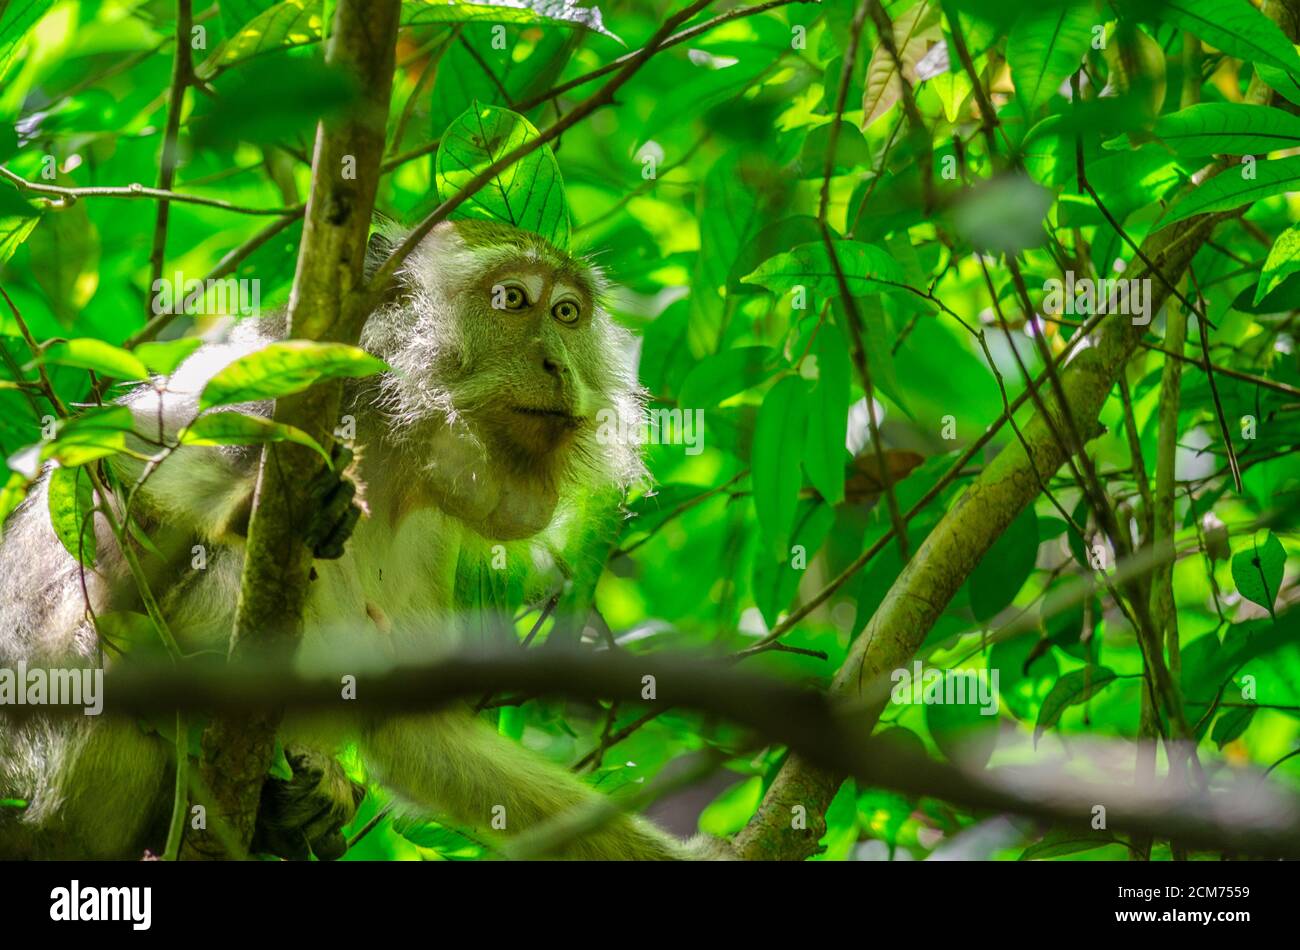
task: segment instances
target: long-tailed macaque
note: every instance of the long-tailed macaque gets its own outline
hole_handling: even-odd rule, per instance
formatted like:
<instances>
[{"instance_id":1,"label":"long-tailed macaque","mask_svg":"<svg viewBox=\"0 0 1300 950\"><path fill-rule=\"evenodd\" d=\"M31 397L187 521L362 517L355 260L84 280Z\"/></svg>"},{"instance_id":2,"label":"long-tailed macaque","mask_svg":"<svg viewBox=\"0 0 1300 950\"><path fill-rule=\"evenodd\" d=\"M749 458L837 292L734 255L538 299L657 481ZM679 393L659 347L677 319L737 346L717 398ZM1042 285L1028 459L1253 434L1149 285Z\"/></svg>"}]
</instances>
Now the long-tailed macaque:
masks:
<instances>
[{"instance_id":1,"label":"long-tailed macaque","mask_svg":"<svg viewBox=\"0 0 1300 950\"><path fill-rule=\"evenodd\" d=\"M361 344L393 370L350 385L345 412L354 417L359 450L355 466L369 516L357 523L346 546L321 532L312 582L303 648L307 655L345 637L392 652L457 642L466 628L458 587L480 584L505 562L509 588L543 600L572 568L572 541L593 518L607 517L627 486L644 474L637 445L601 437L597 416L634 421L643 407L625 336L600 306L604 285L597 269L530 234L501 225L464 221L436 227L403 266L401 295L369 317ZM122 717L72 717L17 721L0 718L0 798L22 799L26 809L0 808L0 857L139 858L146 849L161 850L173 794L170 744ZM164 614L185 651L224 650L231 632L259 451L257 447L183 447L150 474L132 512L163 556L145 555ZM372 775L409 805L469 827L489 827L493 814L504 814L509 835L592 799L596 793L567 772L503 737L468 710L403 716L358 726L354 736ZM49 523L46 474L8 524L0 550L0 666L93 664L101 652L83 595L81 569L56 538ZM316 734L300 745L287 722L281 738L301 781L334 805L297 801L287 785L263 796L261 842L329 857L339 850L338 828L356 809L354 790ZM283 318L239 322L223 341L205 344L168 379L139 387L122 400L135 412L138 432L172 436L196 415L198 394L215 371L283 334ZM623 815L569 845L564 856L635 859L689 857L713 846L679 842L638 817ZM99 558L85 573L85 591L96 614L138 609L137 593L101 515L96 517ZM141 463L121 456L112 461L126 486L138 478ZM193 545L207 552L204 569L192 569ZM268 414L269 404L239 408Z\"/></svg>"}]
</instances>

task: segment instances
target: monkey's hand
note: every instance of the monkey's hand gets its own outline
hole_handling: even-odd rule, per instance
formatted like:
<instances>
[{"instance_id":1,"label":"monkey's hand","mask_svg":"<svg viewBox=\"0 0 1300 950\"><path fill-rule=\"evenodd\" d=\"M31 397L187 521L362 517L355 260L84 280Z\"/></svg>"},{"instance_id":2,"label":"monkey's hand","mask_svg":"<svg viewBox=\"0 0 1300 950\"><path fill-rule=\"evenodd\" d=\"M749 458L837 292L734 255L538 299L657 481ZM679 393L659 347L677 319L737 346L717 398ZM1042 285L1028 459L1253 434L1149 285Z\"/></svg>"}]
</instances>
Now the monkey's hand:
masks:
<instances>
[{"instance_id":1,"label":"monkey's hand","mask_svg":"<svg viewBox=\"0 0 1300 950\"><path fill-rule=\"evenodd\" d=\"M364 509L358 498L358 486L351 469L354 459L353 452L343 444L336 442L331 455L331 466L312 482L309 493L317 502L316 515L308 526L304 538L305 543L311 548L315 557L321 559L337 559L343 555L344 547Z\"/></svg>"},{"instance_id":2,"label":"monkey's hand","mask_svg":"<svg viewBox=\"0 0 1300 950\"><path fill-rule=\"evenodd\" d=\"M269 777L263 785L252 849L256 853L272 854L291 860L307 860L313 855L320 860L335 860L344 854L347 844L340 830L352 820L365 794L364 787L351 781L337 761L332 757L306 748L290 747L284 752L294 774L292 780Z\"/></svg>"}]
</instances>

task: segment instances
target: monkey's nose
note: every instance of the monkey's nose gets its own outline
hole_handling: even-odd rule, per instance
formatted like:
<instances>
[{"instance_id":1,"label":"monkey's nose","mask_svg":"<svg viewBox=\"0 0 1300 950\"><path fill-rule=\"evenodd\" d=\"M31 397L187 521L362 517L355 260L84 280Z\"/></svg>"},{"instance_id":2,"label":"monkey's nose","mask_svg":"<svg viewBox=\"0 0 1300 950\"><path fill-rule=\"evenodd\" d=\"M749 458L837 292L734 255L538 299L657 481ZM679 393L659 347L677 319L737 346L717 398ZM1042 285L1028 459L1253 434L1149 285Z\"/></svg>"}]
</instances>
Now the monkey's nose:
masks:
<instances>
[{"instance_id":1,"label":"monkey's nose","mask_svg":"<svg viewBox=\"0 0 1300 950\"><path fill-rule=\"evenodd\" d=\"M544 356L542 362L543 368L549 374L560 380L569 373L567 366L549 356Z\"/></svg>"}]
</instances>

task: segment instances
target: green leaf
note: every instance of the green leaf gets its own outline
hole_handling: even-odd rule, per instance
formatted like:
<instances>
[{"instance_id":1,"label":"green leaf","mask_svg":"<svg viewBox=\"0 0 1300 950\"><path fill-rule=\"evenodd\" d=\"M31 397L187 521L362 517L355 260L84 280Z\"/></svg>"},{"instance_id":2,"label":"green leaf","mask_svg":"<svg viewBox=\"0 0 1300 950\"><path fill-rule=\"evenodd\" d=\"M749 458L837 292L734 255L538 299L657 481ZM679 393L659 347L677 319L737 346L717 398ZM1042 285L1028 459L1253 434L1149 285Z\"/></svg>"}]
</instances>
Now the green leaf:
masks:
<instances>
[{"instance_id":1,"label":"green leaf","mask_svg":"<svg viewBox=\"0 0 1300 950\"><path fill-rule=\"evenodd\" d=\"M901 96L902 85L898 75L898 62L901 61L904 75L912 85L916 85L916 65L926 54L930 45L942 39L939 7L928 0L920 0L911 9L893 20L893 32L897 58L882 44L877 45L869 63L861 106L863 114L861 129L866 130L889 111Z\"/></svg>"},{"instance_id":2,"label":"green leaf","mask_svg":"<svg viewBox=\"0 0 1300 950\"><path fill-rule=\"evenodd\" d=\"M1246 0L1158 0L1148 5L1156 16L1195 35L1208 44L1228 54L1252 63L1266 64L1285 71L1300 73L1300 60L1293 46L1278 26Z\"/></svg>"},{"instance_id":3,"label":"green leaf","mask_svg":"<svg viewBox=\"0 0 1300 950\"><path fill-rule=\"evenodd\" d=\"M1106 667L1091 666L1068 673L1061 677L1045 698L1040 708L1034 734L1035 745L1044 732L1056 725L1067 707L1084 702L1109 683L1116 679L1116 674Z\"/></svg>"},{"instance_id":4,"label":"green leaf","mask_svg":"<svg viewBox=\"0 0 1300 950\"><path fill-rule=\"evenodd\" d=\"M989 652L986 665L991 674L996 670L998 677L999 699L1018 719L1027 720L1058 678L1059 664L1053 652L1044 641L1024 635L995 643Z\"/></svg>"},{"instance_id":5,"label":"green leaf","mask_svg":"<svg viewBox=\"0 0 1300 950\"><path fill-rule=\"evenodd\" d=\"M1197 157L1215 154L1238 155L1259 155L1300 145L1300 118L1285 111L1267 106L1244 103L1202 103L1159 117L1152 132L1179 155Z\"/></svg>"},{"instance_id":6,"label":"green leaf","mask_svg":"<svg viewBox=\"0 0 1300 950\"><path fill-rule=\"evenodd\" d=\"M56 535L70 555L87 567L93 567L96 559L96 537L93 524L86 524L93 519L94 497L90 478L81 467L73 468L57 467L51 472L48 488L48 501L51 525Z\"/></svg>"},{"instance_id":7,"label":"green leaf","mask_svg":"<svg viewBox=\"0 0 1300 950\"><path fill-rule=\"evenodd\" d=\"M1282 542L1270 531L1266 531L1262 545L1257 537L1253 539L1251 545L1234 554L1231 561L1231 570L1234 582L1242 596L1265 609L1272 615L1282 582L1287 554Z\"/></svg>"},{"instance_id":8,"label":"green leaf","mask_svg":"<svg viewBox=\"0 0 1300 950\"><path fill-rule=\"evenodd\" d=\"M731 155L724 160L719 160L711 167L696 197L696 216L700 230L700 250L697 260L703 281L709 289L725 289L730 283L730 272L742 250L755 236L762 220L762 210L754 193L747 185L742 174L742 165Z\"/></svg>"},{"instance_id":9,"label":"green leaf","mask_svg":"<svg viewBox=\"0 0 1300 950\"><path fill-rule=\"evenodd\" d=\"M7 181L1 181L0 186L0 219L7 218L34 218L39 216L39 210L33 205Z\"/></svg>"},{"instance_id":10,"label":"green leaf","mask_svg":"<svg viewBox=\"0 0 1300 950\"><path fill-rule=\"evenodd\" d=\"M31 481L19 472L15 471L10 473L8 479L0 490L0 527L8 517L24 500L30 487Z\"/></svg>"},{"instance_id":11,"label":"green leaf","mask_svg":"<svg viewBox=\"0 0 1300 950\"><path fill-rule=\"evenodd\" d=\"M810 394L808 419L803 454L803 465L810 482L831 506L844 500L845 473L849 457L846 445L848 414L850 402L850 363L848 351L831 326L822 326L810 354L817 375Z\"/></svg>"},{"instance_id":12,"label":"green leaf","mask_svg":"<svg viewBox=\"0 0 1300 950\"><path fill-rule=\"evenodd\" d=\"M1210 736L1220 750L1225 746L1240 737L1249 727L1258 708L1254 705L1246 705L1229 708L1217 717Z\"/></svg>"},{"instance_id":13,"label":"green leaf","mask_svg":"<svg viewBox=\"0 0 1300 950\"><path fill-rule=\"evenodd\" d=\"M287 48L319 42L322 36L322 13L320 0L290 0L270 7L249 21L216 49L195 71L201 79L210 80L220 72L246 59Z\"/></svg>"},{"instance_id":14,"label":"green leaf","mask_svg":"<svg viewBox=\"0 0 1300 950\"><path fill-rule=\"evenodd\" d=\"M69 366L94 371L104 376L124 380L141 380L149 378L149 369L138 357L129 351L97 339L89 338L76 338L50 346L42 352L42 361L47 364Z\"/></svg>"},{"instance_id":15,"label":"green leaf","mask_svg":"<svg viewBox=\"0 0 1300 950\"><path fill-rule=\"evenodd\" d=\"M926 705L924 713L927 727L940 751L951 761L974 769L986 766L997 744L999 718L996 713L985 715L982 705L968 697L967 701L959 703L934 703ZM972 677L968 677L964 689L979 689ZM949 670L944 672L950 675L964 674L971 671ZM995 690L993 697L995 704L998 698Z\"/></svg>"},{"instance_id":16,"label":"green leaf","mask_svg":"<svg viewBox=\"0 0 1300 950\"><path fill-rule=\"evenodd\" d=\"M422 848L430 849L447 858L466 857L477 857L483 850L479 844L458 831L435 822L419 820L408 816L401 816L393 820L393 828L396 833L406 840Z\"/></svg>"},{"instance_id":17,"label":"green leaf","mask_svg":"<svg viewBox=\"0 0 1300 950\"><path fill-rule=\"evenodd\" d=\"M807 416L806 382L799 377L785 376L768 392L758 414L751 462L754 504L762 532L773 552L787 553L799 492L802 485L799 452Z\"/></svg>"},{"instance_id":18,"label":"green leaf","mask_svg":"<svg viewBox=\"0 0 1300 950\"><path fill-rule=\"evenodd\" d=\"M1256 70L1261 79L1271 88L1292 103L1300 104L1300 77L1287 71L1265 63L1256 63Z\"/></svg>"},{"instance_id":19,"label":"green leaf","mask_svg":"<svg viewBox=\"0 0 1300 950\"><path fill-rule=\"evenodd\" d=\"M311 136L319 120L339 117L357 97L358 90L353 76L339 67L327 63L318 55L293 56L281 54L249 63L228 77L217 80L218 96L214 99L201 99L187 122L195 148L218 150L235 148L240 142L268 145L294 142ZM267 97L269 87L275 90L275 96Z\"/></svg>"},{"instance_id":20,"label":"green leaf","mask_svg":"<svg viewBox=\"0 0 1300 950\"><path fill-rule=\"evenodd\" d=\"M683 381L677 402L685 409L709 408L763 381L777 360L777 355L772 348L763 346L734 348L706 357L698 363Z\"/></svg>"},{"instance_id":21,"label":"green leaf","mask_svg":"<svg viewBox=\"0 0 1300 950\"><path fill-rule=\"evenodd\" d=\"M34 26L53 7L53 0L14 0L0 6L0 80L4 79L18 49Z\"/></svg>"},{"instance_id":22,"label":"green leaf","mask_svg":"<svg viewBox=\"0 0 1300 950\"><path fill-rule=\"evenodd\" d=\"M403 25L415 25L429 23L457 23L480 22L518 24L549 22L583 27L622 42L619 38L604 26L600 10L596 7L581 7L568 0L480 0L470 3L441 0L403 0L401 20Z\"/></svg>"},{"instance_id":23,"label":"green leaf","mask_svg":"<svg viewBox=\"0 0 1300 950\"><path fill-rule=\"evenodd\" d=\"M210 379L200 396L199 409L278 398L300 392L323 380L338 378L358 378L389 370L388 365L356 346L301 340L289 340L272 343L229 364Z\"/></svg>"},{"instance_id":24,"label":"green leaf","mask_svg":"<svg viewBox=\"0 0 1300 950\"><path fill-rule=\"evenodd\" d=\"M1018 516L998 538L971 573L967 582L972 610L977 620L988 621L1010 604L1034 569L1039 545L1037 517L1031 504Z\"/></svg>"},{"instance_id":25,"label":"green leaf","mask_svg":"<svg viewBox=\"0 0 1300 950\"><path fill-rule=\"evenodd\" d=\"M1084 828L1076 829L1054 829L1036 843L1025 849L1017 859L1021 861L1039 860L1084 852L1115 843L1117 840L1113 834L1105 831L1094 831Z\"/></svg>"},{"instance_id":26,"label":"green leaf","mask_svg":"<svg viewBox=\"0 0 1300 950\"><path fill-rule=\"evenodd\" d=\"M816 498L799 501L790 551L782 552L780 557L775 557L762 546L756 546L753 579L753 598L769 627L775 626L781 612L788 607L809 564L823 544L835 520L835 509Z\"/></svg>"},{"instance_id":27,"label":"green leaf","mask_svg":"<svg viewBox=\"0 0 1300 950\"><path fill-rule=\"evenodd\" d=\"M0 264L6 263L26 240L41 219L37 217L10 216L0 216Z\"/></svg>"},{"instance_id":28,"label":"green leaf","mask_svg":"<svg viewBox=\"0 0 1300 950\"><path fill-rule=\"evenodd\" d=\"M1173 204L1157 225L1162 228L1198 214L1229 209L1294 190L1300 190L1300 155L1254 163L1254 177L1248 178L1242 175L1248 165L1230 167L1199 185L1196 189Z\"/></svg>"},{"instance_id":29,"label":"green leaf","mask_svg":"<svg viewBox=\"0 0 1300 950\"><path fill-rule=\"evenodd\" d=\"M286 781L292 781L294 777L292 767L288 761L281 741L277 738L274 745L272 762L267 772L268 775Z\"/></svg>"},{"instance_id":30,"label":"green leaf","mask_svg":"<svg viewBox=\"0 0 1300 950\"><path fill-rule=\"evenodd\" d=\"M542 146L497 174L452 213L452 217L497 221L540 235L561 250L569 249L570 223L559 166L549 146ZM540 137L536 128L524 117L501 107L475 106L461 114L443 135L436 157L436 178L439 197L445 201L457 193L492 164L524 144Z\"/></svg>"},{"instance_id":31,"label":"green leaf","mask_svg":"<svg viewBox=\"0 0 1300 950\"><path fill-rule=\"evenodd\" d=\"M201 79L209 79L246 60L266 54L321 42L323 21L321 0L289 0L269 7L246 22L195 70ZM556 23L584 27L613 38L619 39L604 27L599 9L581 7L559 0L478 0L472 4L450 0L407 0L402 4L401 23L405 26L435 23L459 23L482 22L512 24Z\"/></svg>"},{"instance_id":32,"label":"green leaf","mask_svg":"<svg viewBox=\"0 0 1300 950\"><path fill-rule=\"evenodd\" d=\"M230 411L222 411L201 416L181 432L179 440L182 444L199 446L263 444L269 442L290 442L313 449L328 462L329 456L316 440L298 428L261 417Z\"/></svg>"},{"instance_id":33,"label":"green leaf","mask_svg":"<svg viewBox=\"0 0 1300 950\"><path fill-rule=\"evenodd\" d=\"M72 419L61 422L53 440L42 446L40 456L42 460L54 460L67 467L74 467L119 453L125 449L127 436L134 430L134 418L130 410L123 406L112 406L88 411Z\"/></svg>"},{"instance_id":34,"label":"green leaf","mask_svg":"<svg viewBox=\"0 0 1300 950\"><path fill-rule=\"evenodd\" d=\"M1091 43L1093 25L1097 22L1097 15L1091 4L1076 3L1058 5L1041 3L1030 5L1018 17L1009 34L1007 45L1007 58L1019 101L1027 113L1032 113L1055 93L1065 79L1080 68L1082 59Z\"/></svg>"},{"instance_id":35,"label":"green leaf","mask_svg":"<svg viewBox=\"0 0 1300 950\"><path fill-rule=\"evenodd\" d=\"M137 345L132 352L151 372L161 375L169 375L204 343L200 338L184 338L178 340L163 342L148 342Z\"/></svg>"},{"instance_id":36,"label":"green leaf","mask_svg":"<svg viewBox=\"0 0 1300 950\"><path fill-rule=\"evenodd\" d=\"M146 653L160 659L166 655L166 650L152 619L145 614L135 611L110 611L97 613L94 618L97 634L109 645L121 654L137 656ZM174 736L174 725L170 731Z\"/></svg>"},{"instance_id":37,"label":"green leaf","mask_svg":"<svg viewBox=\"0 0 1300 950\"><path fill-rule=\"evenodd\" d=\"M48 298L57 320L64 326L73 326L98 287L101 250L99 234L89 214L86 202L79 202L57 212L43 215L28 239L29 259L33 276Z\"/></svg>"},{"instance_id":38,"label":"green leaf","mask_svg":"<svg viewBox=\"0 0 1300 950\"><path fill-rule=\"evenodd\" d=\"M1290 276L1300 270L1300 225L1295 225L1285 231L1275 240L1262 269L1253 302L1257 307L1267 295L1278 287Z\"/></svg>"},{"instance_id":39,"label":"green leaf","mask_svg":"<svg viewBox=\"0 0 1300 950\"><path fill-rule=\"evenodd\" d=\"M834 268L824 242L810 242L768 259L750 274L742 278L742 282L761 285L779 295L802 286L823 300L839 294ZM902 268L889 253L876 245L846 240L837 240L833 242L836 255L851 292L856 295L877 292L891 288L880 281L903 282Z\"/></svg>"}]
</instances>

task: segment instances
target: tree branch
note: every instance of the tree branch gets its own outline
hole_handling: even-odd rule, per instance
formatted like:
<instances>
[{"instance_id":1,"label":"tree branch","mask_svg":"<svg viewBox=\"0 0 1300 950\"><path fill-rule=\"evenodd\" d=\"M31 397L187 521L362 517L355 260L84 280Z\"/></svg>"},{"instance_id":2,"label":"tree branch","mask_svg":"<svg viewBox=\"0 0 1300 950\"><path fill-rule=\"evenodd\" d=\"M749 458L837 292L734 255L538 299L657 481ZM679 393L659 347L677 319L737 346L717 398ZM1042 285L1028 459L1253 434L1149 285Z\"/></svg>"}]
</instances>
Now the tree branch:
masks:
<instances>
[{"instance_id":1,"label":"tree branch","mask_svg":"<svg viewBox=\"0 0 1300 950\"><path fill-rule=\"evenodd\" d=\"M950 509L902 571L864 631L855 640L831 687L836 696L862 696L910 660L937 618L989 548L1040 491L1026 445L1043 473L1057 470L1065 461L1065 451L1040 413L1024 427L1025 443L1009 443ZM789 821L790 807L802 805L811 817L823 814L840 783L840 777L793 755L774 781L758 812L735 841L745 858L802 858L814 852L820 837L821 820L811 821L807 830L793 830ZM1061 375L1062 390L1079 432L1093 431L1099 410L1143 331L1122 315L1113 315L1102 322L1094 344L1078 353ZM1180 276L1203 241L1225 214L1187 220L1148 239L1147 256L1165 268L1167 274ZM1165 285L1152 285L1152 311L1158 311L1169 294ZM877 698L866 707L864 720L873 726L885 704Z\"/></svg>"},{"instance_id":2,"label":"tree branch","mask_svg":"<svg viewBox=\"0 0 1300 950\"><path fill-rule=\"evenodd\" d=\"M644 704L645 676L655 677L655 705L690 709L746 726L764 740L786 744L827 774L850 774L866 785L937 798L975 809L1017 813L1055 822L1081 824L1096 803L1105 803L1109 829L1153 832L1198 847L1266 857L1300 856L1300 800L1251 776L1217 791L1180 789L1168 783L1139 791L1069 770L1058 760L1031 767L967 768L934 761L927 755L869 735L870 728L856 700L827 696L763 676L748 674L690 655L643 656L563 650L523 652L509 649L490 653L462 653L358 677L355 699L342 699L338 674L303 675L287 663L263 661L243 666L167 666L123 665L105 676L106 714L137 717L175 708L218 710L228 715L273 704L365 721L367 717L440 708L488 692L518 692L587 701L602 699ZM17 718L55 714L80 715L80 706L0 706L0 715ZM787 809L782 818L788 827L793 814ZM359 657L354 669L367 668Z\"/></svg>"},{"instance_id":3,"label":"tree branch","mask_svg":"<svg viewBox=\"0 0 1300 950\"><path fill-rule=\"evenodd\" d=\"M400 0L339 0L330 34L325 61L354 73L363 93L346 117L318 128L301 246L289 306L290 337L356 343L372 302L364 284L364 257L382 157L394 67ZM313 557L301 539L302 525L314 509L305 489L322 470L317 454L288 444L263 449L229 654L235 658L258 654L299 640ZM202 778L214 797L210 805L246 847L252 837L260 789L271 760L280 713L273 704L214 721L204 734ZM342 388L335 380L276 402L274 420L302 429L323 445L330 443L340 407ZM203 832L187 839L187 857L221 857L227 850L214 836Z\"/></svg>"},{"instance_id":4,"label":"tree branch","mask_svg":"<svg viewBox=\"0 0 1300 950\"><path fill-rule=\"evenodd\" d=\"M192 0L177 0L176 45L164 132L157 190L165 193L171 191L178 157L178 141L180 121L186 90L192 77L191 50ZM164 196L157 205L150 260L149 282L146 288L146 320L152 313L151 305L154 285L161 277L164 260L170 208L169 199Z\"/></svg>"}]
</instances>

